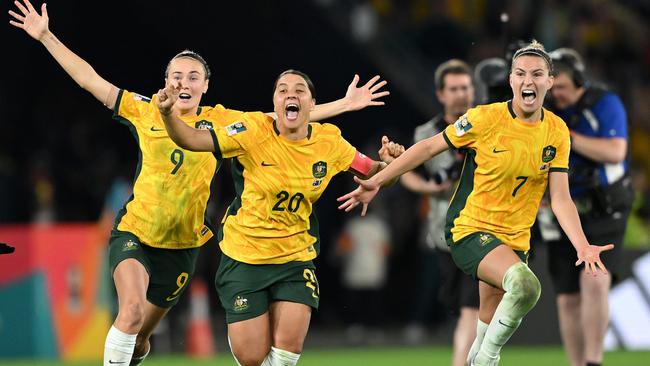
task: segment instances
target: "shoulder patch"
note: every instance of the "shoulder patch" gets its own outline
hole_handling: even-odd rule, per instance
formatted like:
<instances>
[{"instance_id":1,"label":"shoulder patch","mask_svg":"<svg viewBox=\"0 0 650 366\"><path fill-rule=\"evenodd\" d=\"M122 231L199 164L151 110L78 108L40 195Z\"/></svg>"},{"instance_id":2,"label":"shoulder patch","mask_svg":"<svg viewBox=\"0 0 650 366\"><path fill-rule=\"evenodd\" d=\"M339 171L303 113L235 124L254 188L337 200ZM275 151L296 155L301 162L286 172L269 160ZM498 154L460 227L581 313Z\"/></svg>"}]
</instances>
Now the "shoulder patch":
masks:
<instances>
[{"instance_id":1,"label":"shoulder patch","mask_svg":"<svg viewBox=\"0 0 650 366\"><path fill-rule=\"evenodd\" d=\"M227 132L227 136L232 136L246 131L247 129L243 122L239 121L241 122L236 122L232 124L225 127Z\"/></svg>"},{"instance_id":2,"label":"shoulder patch","mask_svg":"<svg viewBox=\"0 0 650 366\"><path fill-rule=\"evenodd\" d=\"M151 101L151 99L142 95L135 93L133 93L133 99L137 101L142 101L148 103L152 102Z\"/></svg>"},{"instance_id":3,"label":"shoulder patch","mask_svg":"<svg viewBox=\"0 0 650 366\"><path fill-rule=\"evenodd\" d=\"M459 118L454 124L454 126L456 133L457 137L461 137L473 127L471 123L469 121L467 117L467 114L465 114Z\"/></svg>"}]
</instances>

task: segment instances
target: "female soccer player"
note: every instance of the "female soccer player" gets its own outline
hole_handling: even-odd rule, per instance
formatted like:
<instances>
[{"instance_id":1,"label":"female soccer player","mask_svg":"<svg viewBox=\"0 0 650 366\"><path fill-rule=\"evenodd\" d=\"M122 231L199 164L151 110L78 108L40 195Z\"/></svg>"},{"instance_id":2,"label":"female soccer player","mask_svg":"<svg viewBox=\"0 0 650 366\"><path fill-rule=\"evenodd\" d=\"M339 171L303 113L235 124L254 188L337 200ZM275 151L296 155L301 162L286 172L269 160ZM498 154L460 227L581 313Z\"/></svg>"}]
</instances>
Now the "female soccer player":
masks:
<instances>
[{"instance_id":1,"label":"female soccer player","mask_svg":"<svg viewBox=\"0 0 650 366\"><path fill-rule=\"evenodd\" d=\"M138 143L140 154L132 195L117 217L109 245L109 256L111 272L117 291L119 306L118 314L106 338L104 358L104 365L139 364L149 352L149 337L158 323L178 300L192 277L199 248L213 236L212 230L204 218L210 193L210 185L219 163L212 154L182 150L167 135L155 102L146 97L118 88L98 75L90 65L67 48L49 29L46 5L42 4L40 16L29 1L14 1L19 13L10 10L9 14L15 19L9 22L42 43L51 55L78 84L114 112L114 118L130 128ZM214 107L199 107L201 97L207 91L210 74L209 67L200 55L191 51L182 51L169 62L166 69L166 83L181 82L185 85L173 107L186 125L201 129L210 129L230 121L241 113L218 105ZM346 111L384 103L374 99L389 94L378 90L386 83L375 77L362 87L356 87L359 79L356 75L344 98L324 105L315 113L317 118L324 118Z\"/></svg>"},{"instance_id":2,"label":"female soccer player","mask_svg":"<svg viewBox=\"0 0 650 366\"><path fill-rule=\"evenodd\" d=\"M170 137L181 147L194 151L212 151L219 156L233 159L233 176L237 194L222 221L218 236L223 254L216 278L216 285L220 300L226 311L229 339L234 357L241 366L255 365L288 366L297 364L309 325L312 309L318 307L320 294L313 261L320 249L318 222L313 212L313 205L323 192L334 175L346 170L363 177L372 176L403 151L403 146L392 143L384 135L380 152L383 162L374 161L356 151L341 135L340 130L333 125L309 123L310 115L315 103L313 84L306 74L288 69L276 79L273 98L276 120L262 113L243 113L230 125L205 131L189 128L171 107L184 89L184 85L168 86L158 93L158 105Z\"/></svg>"},{"instance_id":3,"label":"female soccer player","mask_svg":"<svg viewBox=\"0 0 650 366\"><path fill-rule=\"evenodd\" d=\"M525 314L535 305L540 295L540 283L525 263L530 245L530 228L534 222L539 203L548 183L554 213L576 250L578 259L576 265L585 263L587 271L595 275L598 269L606 273L606 269L600 260L600 253L613 248L612 244L601 246L590 245L582 231L578 215L568 190L568 177L569 133L565 123L558 117L542 107L544 97L553 84L551 60L541 44L534 41L514 54L509 81L513 94L513 100L473 108L442 132L413 146L380 173L365 181L357 179L360 185L356 190L340 197L338 201L345 201L339 208L349 211L361 203L363 207L362 216L383 182L394 178L449 148L459 148L466 153L463 171L458 186L448 209L445 236L455 262L465 273L479 279L480 305L476 339L468 356L468 365L498 365L500 350L517 328Z\"/></svg>"}]
</instances>

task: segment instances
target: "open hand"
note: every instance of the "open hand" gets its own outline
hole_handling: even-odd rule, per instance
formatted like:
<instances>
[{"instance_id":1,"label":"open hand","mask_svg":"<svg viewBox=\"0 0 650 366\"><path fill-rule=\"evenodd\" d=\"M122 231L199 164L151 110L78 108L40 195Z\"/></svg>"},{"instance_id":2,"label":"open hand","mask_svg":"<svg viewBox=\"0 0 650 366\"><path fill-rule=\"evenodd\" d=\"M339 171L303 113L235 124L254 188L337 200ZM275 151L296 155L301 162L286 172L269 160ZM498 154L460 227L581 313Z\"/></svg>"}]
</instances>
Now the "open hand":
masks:
<instances>
[{"instance_id":1,"label":"open hand","mask_svg":"<svg viewBox=\"0 0 650 366\"><path fill-rule=\"evenodd\" d=\"M388 136L383 136L381 142L382 146L378 152L380 159L384 162L388 164L401 155L405 150L404 146L389 140Z\"/></svg>"},{"instance_id":2,"label":"open hand","mask_svg":"<svg viewBox=\"0 0 650 366\"><path fill-rule=\"evenodd\" d=\"M336 199L340 202L345 201L337 209L343 209L347 212L349 212L361 203L363 206L361 216L365 216L369 202L373 199L378 192L380 187L378 184L371 180L363 180L355 176L354 179L359 185L359 187L353 191Z\"/></svg>"},{"instance_id":3,"label":"open hand","mask_svg":"<svg viewBox=\"0 0 650 366\"><path fill-rule=\"evenodd\" d=\"M48 25L49 19L45 3L42 4L41 9L42 15L39 15L32 5L29 0L23 0L25 4L24 6L20 1L14 1L14 3L22 15L10 10L7 12L16 20L11 20L8 22L12 25L22 29L33 38L40 41L49 31Z\"/></svg>"},{"instance_id":4,"label":"open hand","mask_svg":"<svg viewBox=\"0 0 650 366\"><path fill-rule=\"evenodd\" d=\"M589 245L585 248L577 252L578 259L575 264L577 267L583 263L585 264L585 270L587 274L592 274L595 276L597 275L597 271L601 271L604 274L608 274L607 270L603 264L600 259L600 253L614 248L614 244L610 244L602 246Z\"/></svg>"},{"instance_id":5,"label":"open hand","mask_svg":"<svg viewBox=\"0 0 650 366\"><path fill-rule=\"evenodd\" d=\"M390 94L389 91L379 91L382 87L386 85L387 81L383 80L379 82L380 76L378 75L369 80L366 84L361 87L356 87L360 79L356 73L348 88L344 98L347 102L349 111L353 111L362 109L368 106L378 106L386 104L382 101L376 100Z\"/></svg>"},{"instance_id":6,"label":"open hand","mask_svg":"<svg viewBox=\"0 0 650 366\"><path fill-rule=\"evenodd\" d=\"M162 115L168 115L172 113L173 106L178 99L182 87L180 83L178 85L168 84L164 89L160 89L157 95L157 105L159 110Z\"/></svg>"}]
</instances>

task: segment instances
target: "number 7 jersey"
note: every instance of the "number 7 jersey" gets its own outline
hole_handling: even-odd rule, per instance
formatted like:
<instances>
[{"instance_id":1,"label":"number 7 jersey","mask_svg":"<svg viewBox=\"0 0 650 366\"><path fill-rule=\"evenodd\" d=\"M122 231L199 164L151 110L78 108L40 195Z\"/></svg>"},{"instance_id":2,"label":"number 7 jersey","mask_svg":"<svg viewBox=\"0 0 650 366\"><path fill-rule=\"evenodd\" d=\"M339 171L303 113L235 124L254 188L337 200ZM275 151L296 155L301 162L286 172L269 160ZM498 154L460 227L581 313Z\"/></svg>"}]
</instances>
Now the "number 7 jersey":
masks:
<instances>
[{"instance_id":1,"label":"number 7 jersey","mask_svg":"<svg viewBox=\"0 0 650 366\"><path fill-rule=\"evenodd\" d=\"M293 261L306 261L316 257L319 250L318 222L313 212L313 205L323 192L333 176L349 168L356 154L356 149L345 140L336 126L329 124L309 123L307 137L296 141L290 140L281 135L274 120L262 113L243 113L242 118L232 125L211 130L216 154L227 158L232 157L232 174L235 185L236 195L223 220L218 235L222 252L237 261L252 264L278 264Z\"/></svg>"},{"instance_id":2,"label":"number 7 jersey","mask_svg":"<svg viewBox=\"0 0 650 366\"><path fill-rule=\"evenodd\" d=\"M460 149L466 153L463 169L459 183L448 208L445 237L450 245L471 233L484 231L494 234L514 250L528 251L530 247L530 229L535 220L539 204L547 186L549 173L555 171L567 172L570 144L568 128L563 120L551 112L542 109L541 120L531 123L517 119L510 101L475 107L471 109L443 132L443 136L450 147Z\"/></svg>"}]
</instances>

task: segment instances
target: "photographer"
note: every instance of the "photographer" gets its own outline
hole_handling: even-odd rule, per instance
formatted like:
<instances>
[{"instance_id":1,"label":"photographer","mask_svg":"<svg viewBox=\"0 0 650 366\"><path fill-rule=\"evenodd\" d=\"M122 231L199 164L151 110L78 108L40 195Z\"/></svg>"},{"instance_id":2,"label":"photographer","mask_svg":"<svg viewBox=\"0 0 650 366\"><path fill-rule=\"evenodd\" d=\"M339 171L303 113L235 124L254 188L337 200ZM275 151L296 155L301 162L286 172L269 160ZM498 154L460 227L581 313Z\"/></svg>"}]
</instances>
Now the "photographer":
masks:
<instances>
[{"instance_id":1,"label":"photographer","mask_svg":"<svg viewBox=\"0 0 650 366\"><path fill-rule=\"evenodd\" d=\"M593 366L602 364L604 339L608 325L609 313L608 295L612 280L616 278L624 235L633 197L627 160L628 142L627 115L620 98L614 93L591 83L586 79L584 63L576 50L562 48L549 53L555 65L554 82L551 92L551 107L568 125L571 135L571 151L569 163L569 180L572 196L579 212L582 225L589 242L615 243L614 250L601 253L602 261L610 271L609 275L595 277L586 274L583 268L575 266L576 256L568 238L559 230L554 233L556 237L548 243L550 272L556 293L561 335L572 366ZM548 240L549 232L544 235Z\"/></svg>"}]
</instances>

